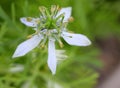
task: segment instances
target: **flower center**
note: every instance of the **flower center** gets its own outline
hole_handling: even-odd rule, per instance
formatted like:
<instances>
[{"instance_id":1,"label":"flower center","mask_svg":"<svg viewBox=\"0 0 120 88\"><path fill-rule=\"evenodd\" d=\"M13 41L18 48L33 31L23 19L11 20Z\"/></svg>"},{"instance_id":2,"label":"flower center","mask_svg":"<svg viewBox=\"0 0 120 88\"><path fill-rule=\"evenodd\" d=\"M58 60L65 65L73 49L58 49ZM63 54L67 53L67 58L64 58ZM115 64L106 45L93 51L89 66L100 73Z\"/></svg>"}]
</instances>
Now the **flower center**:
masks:
<instances>
[{"instance_id":1,"label":"flower center","mask_svg":"<svg viewBox=\"0 0 120 88\"><path fill-rule=\"evenodd\" d=\"M38 28L40 29L44 29L43 28L50 30L48 29L58 29L59 30L63 24L63 22L64 14L60 14L58 17L57 15L60 9L58 6L54 5L52 7L51 5L51 10L49 10L45 7L43 7L43 6L39 8L41 14L40 17L40 23L38 24Z\"/></svg>"}]
</instances>

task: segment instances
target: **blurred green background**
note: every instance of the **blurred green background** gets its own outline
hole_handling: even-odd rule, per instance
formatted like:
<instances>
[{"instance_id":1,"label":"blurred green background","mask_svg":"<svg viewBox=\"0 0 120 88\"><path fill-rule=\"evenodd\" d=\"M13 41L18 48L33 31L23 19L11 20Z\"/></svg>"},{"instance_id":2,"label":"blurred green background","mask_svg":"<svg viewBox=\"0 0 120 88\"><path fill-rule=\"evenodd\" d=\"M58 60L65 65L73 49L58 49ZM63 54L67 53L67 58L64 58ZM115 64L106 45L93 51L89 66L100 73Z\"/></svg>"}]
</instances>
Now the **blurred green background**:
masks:
<instances>
[{"instance_id":1,"label":"blurred green background","mask_svg":"<svg viewBox=\"0 0 120 88\"><path fill-rule=\"evenodd\" d=\"M98 38L103 39L111 35L114 35L119 38L120 32L120 24L119 26L120 20L120 1L118 0L1 0L0 3L0 88L94 88L97 83L98 78L99 74L95 68L101 68L102 64L99 58L100 52L99 48L96 45L96 39ZM68 56L68 58L60 63L57 67L57 71L55 76L52 75L47 65L47 49L45 49L37 48L30 52L26 55L25 56L14 59L12 59L12 56L17 46L17 45L26 40L28 35L32 34L34 31L30 28L21 23L20 20L21 17L38 17L39 15L39 11L38 7L41 6L45 6L49 8L50 8L51 5L58 5L61 7L68 7L68 6L72 7L72 16L74 17L74 21L73 22L69 24L68 29L76 33L80 33L85 35L89 37L92 42L92 46L83 47L71 46L64 42L64 47L61 49L65 49ZM18 66L19 68L24 67L24 69L16 71L12 71L10 70Z\"/></svg>"}]
</instances>

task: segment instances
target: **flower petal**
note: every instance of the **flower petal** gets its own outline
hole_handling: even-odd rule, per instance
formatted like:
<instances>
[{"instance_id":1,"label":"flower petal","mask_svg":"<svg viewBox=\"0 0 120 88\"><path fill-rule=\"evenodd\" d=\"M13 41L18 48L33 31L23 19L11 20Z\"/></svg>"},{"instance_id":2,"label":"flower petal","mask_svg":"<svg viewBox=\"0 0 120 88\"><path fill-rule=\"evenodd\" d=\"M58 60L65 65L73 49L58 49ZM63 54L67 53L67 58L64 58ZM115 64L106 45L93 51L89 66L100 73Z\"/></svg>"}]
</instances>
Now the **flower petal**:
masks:
<instances>
[{"instance_id":1,"label":"flower petal","mask_svg":"<svg viewBox=\"0 0 120 88\"><path fill-rule=\"evenodd\" d=\"M91 44L91 42L85 35L79 34L74 34L66 32L64 32L63 31L62 36L67 43L71 45L82 46L87 46Z\"/></svg>"},{"instance_id":2,"label":"flower petal","mask_svg":"<svg viewBox=\"0 0 120 88\"><path fill-rule=\"evenodd\" d=\"M21 18L20 17L20 21L27 26L32 27L36 27L39 22L40 19L38 18L25 17Z\"/></svg>"},{"instance_id":3,"label":"flower petal","mask_svg":"<svg viewBox=\"0 0 120 88\"><path fill-rule=\"evenodd\" d=\"M36 35L31 38L27 40L19 45L18 46L14 54L13 53L13 58L25 55L26 54L37 46L40 42L42 38L42 36L38 35Z\"/></svg>"},{"instance_id":4,"label":"flower petal","mask_svg":"<svg viewBox=\"0 0 120 88\"><path fill-rule=\"evenodd\" d=\"M64 16L64 20L62 21L67 22L71 15L72 7L68 7L66 8L62 8L58 13L56 17L57 17L62 14L66 14Z\"/></svg>"},{"instance_id":5,"label":"flower petal","mask_svg":"<svg viewBox=\"0 0 120 88\"><path fill-rule=\"evenodd\" d=\"M48 62L47 62L50 69L53 75L56 73L56 67L57 63L55 49L55 40L53 38L49 38L48 51Z\"/></svg>"}]
</instances>

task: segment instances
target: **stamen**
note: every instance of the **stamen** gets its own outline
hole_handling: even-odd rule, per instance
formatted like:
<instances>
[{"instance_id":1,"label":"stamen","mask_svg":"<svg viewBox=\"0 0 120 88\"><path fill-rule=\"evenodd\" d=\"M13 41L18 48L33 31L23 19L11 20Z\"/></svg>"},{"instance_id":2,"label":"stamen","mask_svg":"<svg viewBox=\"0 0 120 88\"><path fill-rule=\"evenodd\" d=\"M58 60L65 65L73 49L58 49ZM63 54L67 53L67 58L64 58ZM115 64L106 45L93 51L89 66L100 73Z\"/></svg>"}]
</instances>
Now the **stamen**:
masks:
<instances>
[{"instance_id":1,"label":"stamen","mask_svg":"<svg viewBox=\"0 0 120 88\"><path fill-rule=\"evenodd\" d=\"M63 35L67 37L72 38L72 36L67 36L63 34Z\"/></svg>"},{"instance_id":2,"label":"stamen","mask_svg":"<svg viewBox=\"0 0 120 88\"><path fill-rule=\"evenodd\" d=\"M53 35L54 37L58 42L61 48L63 48L64 45L63 44L59 37L60 36Z\"/></svg>"},{"instance_id":3,"label":"stamen","mask_svg":"<svg viewBox=\"0 0 120 88\"><path fill-rule=\"evenodd\" d=\"M71 38L72 38L72 36L68 36Z\"/></svg>"},{"instance_id":4,"label":"stamen","mask_svg":"<svg viewBox=\"0 0 120 88\"><path fill-rule=\"evenodd\" d=\"M43 18L47 17L46 16L45 12L46 8L44 6L40 6L39 9Z\"/></svg>"},{"instance_id":5,"label":"stamen","mask_svg":"<svg viewBox=\"0 0 120 88\"><path fill-rule=\"evenodd\" d=\"M28 34L27 39L29 39L34 35L29 35Z\"/></svg>"},{"instance_id":6,"label":"stamen","mask_svg":"<svg viewBox=\"0 0 120 88\"><path fill-rule=\"evenodd\" d=\"M46 8L44 6L40 6L39 9L41 13L44 13Z\"/></svg>"},{"instance_id":7,"label":"stamen","mask_svg":"<svg viewBox=\"0 0 120 88\"><path fill-rule=\"evenodd\" d=\"M73 22L74 20L73 16L72 18L71 16L68 20L69 22Z\"/></svg>"},{"instance_id":8,"label":"stamen","mask_svg":"<svg viewBox=\"0 0 120 88\"><path fill-rule=\"evenodd\" d=\"M56 7L54 13L55 18L59 10L59 5L56 5Z\"/></svg>"},{"instance_id":9,"label":"stamen","mask_svg":"<svg viewBox=\"0 0 120 88\"><path fill-rule=\"evenodd\" d=\"M62 40L59 40L59 44L62 49L64 45L63 44L61 41Z\"/></svg>"},{"instance_id":10,"label":"stamen","mask_svg":"<svg viewBox=\"0 0 120 88\"><path fill-rule=\"evenodd\" d=\"M54 13L56 9L56 5L52 5L51 8L51 13Z\"/></svg>"},{"instance_id":11,"label":"stamen","mask_svg":"<svg viewBox=\"0 0 120 88\"><path fill-rule=\"evenodd\" d=\"M40 45L43 49L45 46L45 44L47 40L47 36L46 34L41 44Z\"/></svg>"},{"instance_id":12,"label":"stamen","mask_svg":"<svg viewBox=\"0 0 120 88\"><path fill-rule=\"evenodd\" d=\"M29 23L30 21L31 23L32 19L31 17L27 17L26 19Z\"/></svg>"},{"instance_id":13,"label":"stamen","mask_svg":"<svg viewBox=\"0 0 120 88\"><path fill-rule=\"evenodd\" d=\"M38 19L34 21L38 24L40 23L40 20Z\"/></svg>"},{"instance_id":14,"label":"stamen","mask_svg":"<svg viewBox=\"0 0 120 88\"><path fill-rule=\"evenodd\" d=\"M64 17L65 13L61 14L55 19L55 21L59 20L59 19Z\"/></svg>"}]
</instances>

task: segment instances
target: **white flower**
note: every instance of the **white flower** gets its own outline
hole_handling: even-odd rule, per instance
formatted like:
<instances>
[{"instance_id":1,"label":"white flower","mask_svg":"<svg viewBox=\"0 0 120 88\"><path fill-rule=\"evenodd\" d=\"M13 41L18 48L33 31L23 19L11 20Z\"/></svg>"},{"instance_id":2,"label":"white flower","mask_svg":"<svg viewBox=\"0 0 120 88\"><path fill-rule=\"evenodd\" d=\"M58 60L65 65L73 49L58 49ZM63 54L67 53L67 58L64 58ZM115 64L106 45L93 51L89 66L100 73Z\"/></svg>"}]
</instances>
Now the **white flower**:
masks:
<instances>
[{"instance_id":1,"label":"white flower","mask_svg":"<svg viewBox=\"0 0 120 88\"><path fill-rule=\"evenodd\" d=\"M71 7L63 8L60 11L59 8L56 6L53 7L55 8L51 7L51 15L45 8L45 7L40 8L41 14L40 18L38 18L24 17L20 19L22 23L24 23L26 26L33 27L33 28L36 32L32 37L19 45L18 46L14 54L13 53L13 58L21 56L23 56L35 48L40 44L41 46L45 45L45 44L48 38L48 60L47 62L50 69L53 75L54 74L56 73L57 60L57 57L62 58L67 56L58 55L55 49L55 41L58 41L61 47L62 45L62 41L61 43L60 37L62 37L68 44L78 46L87 46L91 44L90 40L84 35L80 34L75 34L67 32L66 23L68 23L71 15Z\"/></svg>"}]
</instances>

